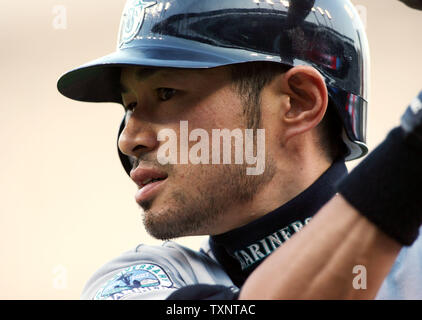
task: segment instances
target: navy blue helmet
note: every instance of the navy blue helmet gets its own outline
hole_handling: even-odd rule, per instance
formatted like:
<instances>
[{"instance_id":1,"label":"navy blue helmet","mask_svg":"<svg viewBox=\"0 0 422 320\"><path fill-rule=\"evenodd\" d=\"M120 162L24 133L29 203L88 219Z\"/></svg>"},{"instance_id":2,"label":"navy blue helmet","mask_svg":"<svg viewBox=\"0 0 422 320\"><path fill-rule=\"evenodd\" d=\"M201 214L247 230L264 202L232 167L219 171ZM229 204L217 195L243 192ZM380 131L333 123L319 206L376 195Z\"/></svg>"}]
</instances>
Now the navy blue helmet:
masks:
<instances>
[{"instance_id":1,"label":"navy blue helmet","mask_svg":"<svg viewBox=\"0 0 422 320\"><path fill-rule=\"evenodd\" d=\"M123 12L116 51L65 73L58 81L58 90L64 95L75 100L93 102L114 102L122 104L120 89L120 74L122 66L137 66L183 68L208 68L257 61L265 61L292 66L305 65L314 67L323 75L331 100L343 124L343 139L348 149L346 160L358 159L367 153L366 138L366 126L369 80L369 49L364 27L354 6L349 0L142 0L128 0ZM122 162L128 174L132 167L128 158L119 151ZM125 126L122 121L119 134Z\"/></svg>"}]
</instances>

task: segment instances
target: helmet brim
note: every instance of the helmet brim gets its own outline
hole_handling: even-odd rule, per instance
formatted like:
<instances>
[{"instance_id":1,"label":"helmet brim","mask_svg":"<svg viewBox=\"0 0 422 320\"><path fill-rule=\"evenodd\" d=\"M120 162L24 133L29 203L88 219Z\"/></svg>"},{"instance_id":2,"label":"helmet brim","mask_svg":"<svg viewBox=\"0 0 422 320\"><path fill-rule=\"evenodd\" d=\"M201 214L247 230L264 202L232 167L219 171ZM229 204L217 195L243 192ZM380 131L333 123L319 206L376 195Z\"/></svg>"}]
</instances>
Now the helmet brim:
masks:
<instances>
[{"instance_id":1,"label":"helmet brim","mask_svg":"<svg viewBox=\"0 0 422 320\"><path fill-rule=\"evenodd\" d=\"M233 55L222 54L215 54L215 51L185 49L180 47L158 46L150 46L146 47L139 47L120 50L85 64L62 75L58 80L57 87L60 93L73 100L89 102L112 102L121 103L120 80L120 71L122 67L134 66L181 68L209 68L232 64L241 62L245 62L245 57L233 57Z\"/></svg>"}]
</instances>

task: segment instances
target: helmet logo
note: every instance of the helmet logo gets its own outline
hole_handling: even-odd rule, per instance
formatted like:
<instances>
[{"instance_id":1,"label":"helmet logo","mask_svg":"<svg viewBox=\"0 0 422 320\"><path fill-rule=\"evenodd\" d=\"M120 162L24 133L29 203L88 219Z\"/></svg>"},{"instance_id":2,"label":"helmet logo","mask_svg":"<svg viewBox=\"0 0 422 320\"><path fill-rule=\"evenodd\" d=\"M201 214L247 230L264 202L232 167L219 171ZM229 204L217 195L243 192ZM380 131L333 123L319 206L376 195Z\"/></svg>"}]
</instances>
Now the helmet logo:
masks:
<instances>
[{"instance_id":1,"label":"helmet logo","mask_svg":"<svg viewBox=\"0 0 422 320\"><path fill-rule=\"evenodd\" d=\"M145 14L145 9L157 4L157 1L133 0L128 0L124 9L121 21L119 36L118 45L120 47L124 44L128 43L133 40L141 28L142 26Z\"/></svg>"}]
</instances>

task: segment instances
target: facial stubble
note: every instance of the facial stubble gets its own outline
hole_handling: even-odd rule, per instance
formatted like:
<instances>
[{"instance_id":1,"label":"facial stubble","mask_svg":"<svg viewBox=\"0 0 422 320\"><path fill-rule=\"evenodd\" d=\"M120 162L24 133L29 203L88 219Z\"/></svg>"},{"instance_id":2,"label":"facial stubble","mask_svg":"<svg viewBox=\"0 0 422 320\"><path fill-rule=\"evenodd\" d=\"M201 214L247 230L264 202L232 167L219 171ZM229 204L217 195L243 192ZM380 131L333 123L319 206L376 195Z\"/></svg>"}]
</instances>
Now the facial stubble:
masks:
<instances>
[{"instance_id":1,"label":"facial stubble","mask_svg":"<svg viewBox=\"0 0 422 320\"><path fill-rule=\"evenodd\" d=\"M140 204L143 210L143 223L149 234L158 239L166 240L186 236L204 234L208 234L214 230L223 219L226 212L237 205L245 204L253 200L256 193L260 188L271 180L275 172L275 165L271 158L266 158L266 169L262 175L255 176L246 174L246 165L196 165L185 174L183 182L178 189L170 193L169 201L164 208L154 210L154 199Z\"/></svg>"}]
</instances>

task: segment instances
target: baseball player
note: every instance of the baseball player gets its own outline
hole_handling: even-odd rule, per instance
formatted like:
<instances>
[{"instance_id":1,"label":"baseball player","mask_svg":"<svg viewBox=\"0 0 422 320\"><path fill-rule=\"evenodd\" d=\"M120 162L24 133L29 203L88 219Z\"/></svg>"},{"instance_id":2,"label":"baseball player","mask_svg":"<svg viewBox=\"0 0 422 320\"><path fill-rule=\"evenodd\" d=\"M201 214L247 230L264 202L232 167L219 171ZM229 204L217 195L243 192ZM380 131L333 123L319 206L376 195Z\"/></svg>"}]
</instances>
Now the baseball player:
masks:
<instances>
[{"instance_id":1,"label":"baseball player","mask_svg":"<svg viewBox=\"0 0 422 320\"><path fill-rule=\"evenodd\" d=\"M118 152L125 170L138 187L135 199L142 209L146 230L155 237L164 240L193 235L211 235L199 252L166 240L161 246L140 245L101 267L88 281L82 295L82 299L131 299L342 298L374 298L403 246L410 246L416 241L421 220L416 209L419 204L415 186L420 172L416 158L421 146L417 132L421 126L417 101L413 104L401 128L396 128L380 147L348 177L344 161L356 159L367 154L366 133L367 92L369 70L368 45L363 27L353 6L348 0L235 1L195 0L129 0L123 9L117 51L73 70L59 78L58 89L63 95L76 100L94 102L115 102L124 106L125 114L118 135ZM353 290L351 271L355 265L364 265L368 271L368 290ZM240 139L243 149L231 144L225 149L220 140L228 130L230 138ZM383 197L396 200L386 206ZM404 159L409 165L404 168L400 165Z\"/></svg>"}]
</instances>

